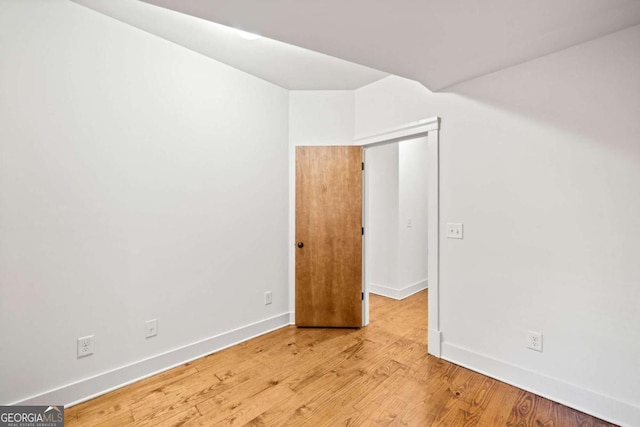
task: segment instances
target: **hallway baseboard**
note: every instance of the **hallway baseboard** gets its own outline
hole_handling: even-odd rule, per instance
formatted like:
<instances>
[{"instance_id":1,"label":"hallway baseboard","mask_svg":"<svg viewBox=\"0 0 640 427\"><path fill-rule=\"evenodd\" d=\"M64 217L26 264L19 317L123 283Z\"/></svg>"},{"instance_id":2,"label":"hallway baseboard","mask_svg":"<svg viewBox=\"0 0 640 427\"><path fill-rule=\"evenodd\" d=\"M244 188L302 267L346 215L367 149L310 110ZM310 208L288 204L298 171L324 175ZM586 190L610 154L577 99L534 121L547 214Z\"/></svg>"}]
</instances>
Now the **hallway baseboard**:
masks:
<instances>
[{"instance_id":1,"label":"hallway baseboard","mask_svg":"<svg viewBox=\"0 0 640 427\"><path fill-rule=\"evenodd\" d=\"M428 288L428 283L427 278L423 280L419 281L400 289L397 289L386 286L370 283L368 284L368 288L369 292L386 297L395 299L397 300L401 300L410 296L416 293Z\"/></svg>"}]
</instances>

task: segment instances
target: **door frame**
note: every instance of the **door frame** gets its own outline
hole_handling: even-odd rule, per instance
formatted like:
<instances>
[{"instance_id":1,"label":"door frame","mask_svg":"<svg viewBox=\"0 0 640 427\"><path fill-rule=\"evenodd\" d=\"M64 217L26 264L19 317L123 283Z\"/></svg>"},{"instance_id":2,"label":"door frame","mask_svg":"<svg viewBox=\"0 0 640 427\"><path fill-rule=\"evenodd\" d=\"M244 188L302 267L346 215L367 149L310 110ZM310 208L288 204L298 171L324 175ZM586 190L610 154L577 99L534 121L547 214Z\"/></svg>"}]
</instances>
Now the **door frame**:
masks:
<instances>
[{"instance_id":1,"label":"door frame","mask_svg":"<svg viewBox=\"0 0 640 427\"><path fill-rule=\"evenodd\" d=\"M423 136L427 136L428 150L428 157L427 161L428 173L428 280L429 295L428 300L428 353L441 358L441 340L439 306L439 252L440 244L439 175L439 138L440 118L436 116L408 123L385 131L359 138L353 141L353 145L358 145L364 148ZM290 293L289 298L289 324L295 324L295 190L295 144L289 144L289 164L294 166L289 168L289 252L289 268L288 277ZM368 292L364 278L365 269L363 265L363 290L365 294L365 300L363 304L363 320L368 321ZM363 252L363 263L366 256Z\"/></svg>"},{"instance_id":2,"label":"door frame","mask_svg":"<svg viewBox=\"0 0 640 427\"><path fill-rule=\"evenodd\" d=\"M441 340L439 308L439 258L440 236L439 183L439 139L440 117L430 118L408 123L398 127L379 133L354 140L354 145L362 146L366 153L366 148L394 143L419 137L426 136L428 145L427 164L428 181L427 185L428 199L428 217L427 221L428 237L428 334L427 341L428 353L441 358ZM366 280L366 270L363 264L363 290L364 294L363 315L363 326L369 322L369 292ZM363 251L363 261L367 259ZM366 199L363 204L363 211L366 205ZM366 165L365 167L365 180L366 178ZM363 215L365 222L367 217ZM363 244L363 250L367 247Z\"/></svg>"}]
</instances>

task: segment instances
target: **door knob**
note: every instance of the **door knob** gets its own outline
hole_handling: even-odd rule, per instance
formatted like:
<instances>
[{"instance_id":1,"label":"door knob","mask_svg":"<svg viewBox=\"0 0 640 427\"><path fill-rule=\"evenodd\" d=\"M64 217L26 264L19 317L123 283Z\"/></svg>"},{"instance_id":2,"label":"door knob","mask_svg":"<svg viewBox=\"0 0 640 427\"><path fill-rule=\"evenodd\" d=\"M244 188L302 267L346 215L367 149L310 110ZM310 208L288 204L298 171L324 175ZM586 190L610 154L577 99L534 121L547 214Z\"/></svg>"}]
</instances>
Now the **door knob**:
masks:
<instances>
[{"instance_id":1,"label":"door knob","mask_svg":"<svg viewBox=\"0 0 640 427\"><path fill-rule=\"evenodd\" d=\"M301 249L302 248L304 247L304 243L302 242L298 242L297 245L297 247Z\"/></svg>"}]
</instances>

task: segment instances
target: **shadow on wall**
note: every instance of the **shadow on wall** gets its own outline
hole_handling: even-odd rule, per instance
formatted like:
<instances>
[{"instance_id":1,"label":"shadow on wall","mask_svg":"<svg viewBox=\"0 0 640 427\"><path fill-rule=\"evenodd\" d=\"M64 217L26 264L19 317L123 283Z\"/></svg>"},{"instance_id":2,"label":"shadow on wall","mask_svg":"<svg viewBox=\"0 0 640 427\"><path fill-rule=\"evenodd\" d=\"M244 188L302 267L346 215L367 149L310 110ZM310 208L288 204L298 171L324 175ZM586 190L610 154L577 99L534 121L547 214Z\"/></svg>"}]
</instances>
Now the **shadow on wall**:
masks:
<instances>
[{"instance_id":1,"label":"shadow on wall","mask_svg":"<svg viewBox=\"0 0 640 427\"><path fill-rule=\"evenodd\" d=\"M640 145L638 141L640 129L640 55L629 52L640 52L640 25L635 27L528 62L525 66L516 66L453 86L439 93L457 95L540 121L566 132L583 136L600 144L605 140L608 147L620 150L625 156L630 155L640 162Z\"/></svg>"}]
</instances>

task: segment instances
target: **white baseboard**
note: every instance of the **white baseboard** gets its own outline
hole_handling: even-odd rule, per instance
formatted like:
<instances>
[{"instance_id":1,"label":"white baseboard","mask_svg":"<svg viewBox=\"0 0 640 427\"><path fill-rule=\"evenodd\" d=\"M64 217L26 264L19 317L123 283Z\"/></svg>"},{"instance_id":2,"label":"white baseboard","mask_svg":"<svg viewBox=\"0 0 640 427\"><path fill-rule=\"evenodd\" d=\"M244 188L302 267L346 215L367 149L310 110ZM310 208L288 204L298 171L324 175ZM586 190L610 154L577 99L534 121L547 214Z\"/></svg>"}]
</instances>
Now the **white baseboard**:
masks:
<instances>
[{"instance_id":1,"label":"white baseboard","mask_svg":"<svg viewBox=\"0 0 640 427\"><path fill-rule=\"evenodd\" d=\"M427 278L407 286L401 289L397 289L385 286L372 283L368 284L368 291L375 294L398 300L401 300L416 293L428 288L428 283Z\"/></svg>"},{"instance_id":2,"label":"white baseboard","mask_svg":"<svg viewBox=\"0 0 640 427\"><path fill-rule=\"evenodd\" d=\"M640 426L640 408L630 403L583 388L579 386L492 358L449 343L444 342L441 347L443 359L525 390L599 418L621 426Z\"/></svg>"},{"instance_id":3,"label":"white baseboard","mask_svg":"<svg viewBox=\"0 0 640 427\"><path fill-rule=\"evenodd\" d=\"M167 370L178 366L283 327L290 325L290 313L284 313L279 315L238 328L191 344L120 367L28 398L11 404L14 405L42 405L54 402L69 407Z\"/></svg>"}]
</instances>

